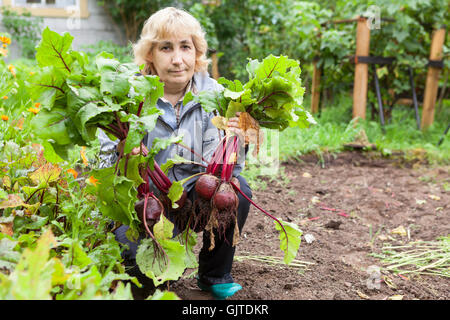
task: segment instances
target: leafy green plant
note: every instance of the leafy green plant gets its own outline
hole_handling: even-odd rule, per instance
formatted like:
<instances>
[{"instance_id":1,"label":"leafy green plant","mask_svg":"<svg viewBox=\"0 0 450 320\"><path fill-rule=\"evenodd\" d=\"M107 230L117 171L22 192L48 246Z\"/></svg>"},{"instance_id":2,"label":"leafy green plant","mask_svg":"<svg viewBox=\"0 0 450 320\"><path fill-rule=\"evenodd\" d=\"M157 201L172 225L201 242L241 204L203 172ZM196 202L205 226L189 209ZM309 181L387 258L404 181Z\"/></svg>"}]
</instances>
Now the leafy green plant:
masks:
<instances>
[{"instance_id":1,"label":"leafy green plant","mask_svg":"<svg viewBox=\"0 0 450 320\"><path fill-rule=\"evenodd\" d=\"M252 143L256 144L256 153L258 153L260 142L259 128L263 127L282 131L289 127L307 127L315 122L311 115L302 108L304 89L301 85L299 62L284 56L276 56L270 55L261 61L251 59L246 68L250 80L243 85L239 80L231 81L221 77L218 82L226 87L221 92L204 91L195 96L188 93L184 99L185 103L193 99L201 103L206 112L213 112L218 115L212 121L218 129L226 130L226 134L216 150L206 170L206 175L198 179L196 183L196 190L200 197L211 203L212 212L218 212L217 217L230 216L236 220L236 214L229 208L237 208L236 196L233 190L239 193L253 205L275 221L277 230L284 233L280 236L280 249L285 252L285 261L287 265L291 262L299 248L301 231L294 225L276 218L261 208L245 195L231 178L234 166L230 156L237 154L238 141L245 137L237 137L226 128L227 119L235 117L237 112L241 113L239 117L240 127L245 134L249 131L253 131ZM210 224L217 225L218 229L224 230L223 221L218 218L216 223L211 217L206 224L206 230L211 229Z\"/></svg>"},{"instance_id":2,"label":"leafy green plant","mask_svg":"<svg viewBox=\"0 0 450 320\"><path fill-rule=\"evenodd\" d=\"M140 286L138 280L129 276L121 264L121 248L110 231L112 219L104 214L96 196L98 192L90 193L98 182L90 170L91 163L86 157L92 157L99 144L95 139L90 146L80 138L80 145L70 146L57 143L64 140L58 134L67 137L77 130L72 127L47 128L56 135L50 137L38 124L40 118L47 119L67 106L61 90L69 92L69 85L62 83L69 75L67 68L74 72L96 67L86 64L84 53L72 52L67 45L71 40L70 36L60 36L46 29L36 56L40 66L15 63L16 69L9 68L1 61L3 81L0 88L16 88L25 95L20 99L14 99L10 94L2 106L2 114L7 115L7 120L1 120L0 153L0 279L0 297L6 299L132 299L129 285L123 283L131 281ZM36 277L36 287L25 288L28 273L33 274L33 264L44 271L41 277ZM50 45L61 59L49 59L46 45ZM122 180L123 185L132 182ZM83 101L77 100L80 107ZM154 299L165 295L158 294ZM76 87L73 81L70 86Z\"/></svg>"},{"instance_id":3,"label":"leafy green plant","mask_svg":"<svg viewBox=\"0 0 450 320\"><path fill-rule=\"evenodd\" d=\"M40 101L43 109L34 117L32 124L34 128L47 128L36 135L51 149L64 159L68 159L68 154L74 145L88 146L97 140L96 132L99 127L113 139L121 140L124 146L115 166L92 170L84 188L78 192L95 197L87 205L74 199L69 199L66 207L68 211L64 216L72 231L70 237L74 242L81 236L78 232L82 229L78 222L85 212L93 211L90 207L95 204L102 215L116 222L130 226L127 236L131 239L137 239L139 232L146 231L150 239L141 243L139 255L149 256L151 250L154 255L151 260L139 259L141 269L146 270L147 266L159 265L161 273L171 273L170 268L178 266L176 274L179 278L186 267L183 254L190 251L176 240L168 239L170 231L160 233L159 228L160 224L172 225L161 212L152 225L146 225L147 217L138 217L135 207L138 196L144 196L146 200L158 200L150 191L142 191L142 186L148 185L148 177L141 175L141 169L145 168L152 179L158 179L159 182L168 180L153 159L160 150L177 141L178 137L167 139L157 139L151 150L146 150L142 155L130 156L131 149L140 147L146 132L153 130L157 119L161 112L156 107L156 101L162 95L163 85L156 76L138 76L139 66L132 63L121 63L108 53L99 53L92 64L85 53L71 50L72 37L68 34L60 35L46 28L43 33L41 42L37 48L36 58L41 69L30 80L30 94ZM177 192L172 192L171 183L167 187L167 196L175 203L183 193L182 183L173 183ZM149 275L157 285L170 279L161 280L161 276L156 277ZM147 212L145 202L143 212ZM145 228L143 231L141 220Z\"/></svg>"},{"instance_id":4,"label":"leafy green plant","mask_svg":"<svg viewBox=\"0 0 450 320\"><path fill-rule=\"evenodd\" d=\"M18 42L21 48L21 53L23 57L30 58L34 58L35 48L39 38L43 21L42 17L33 17L30 12L26 12L19 14L12 10L6 7L1 7L2 23L5 28Z\"/></svg>"},{"instance_id":5,"label":"leafy green plant","mask_svg":"<svg viewBox=\"0 0 450 320\"><path fill-rule=\"evenodd\" d=\"M113 55L115 59L116 59L122 63L127 63L132 62L133 58L131 43L125 46L117 44L109 40L108 41L102 40L94 44L81 46L81 49L85 52L89 59L89 60L93 60L96 56L102 52L107 52Z\"/></svg>"}]
</instances>

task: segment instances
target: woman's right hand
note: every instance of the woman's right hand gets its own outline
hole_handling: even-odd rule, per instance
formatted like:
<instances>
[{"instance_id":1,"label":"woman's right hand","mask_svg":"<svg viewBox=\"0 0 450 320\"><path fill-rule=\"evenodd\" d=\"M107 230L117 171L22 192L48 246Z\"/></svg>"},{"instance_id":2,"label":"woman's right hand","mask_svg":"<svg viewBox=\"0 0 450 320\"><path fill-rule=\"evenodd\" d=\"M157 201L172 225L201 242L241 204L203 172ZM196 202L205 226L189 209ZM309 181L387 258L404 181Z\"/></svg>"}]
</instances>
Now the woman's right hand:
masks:
<instances>
[{"instance_id":1,"label":"woman's right hand","mask_svg":"<svg viewBox=\"0 0 450 320\"><path fill-rule=\"evenodd\" d=\"M121 140L117 146L116 149L119 154L122 154L125 144L125 141L127 140ZM132 150L130 154L132 155L136 155L140 154L140 150L142 150L138 147L137 147L133 149ZM144 146L143 145L143 150L147 150L148 149Z\"/></svg>"}]
</instances>

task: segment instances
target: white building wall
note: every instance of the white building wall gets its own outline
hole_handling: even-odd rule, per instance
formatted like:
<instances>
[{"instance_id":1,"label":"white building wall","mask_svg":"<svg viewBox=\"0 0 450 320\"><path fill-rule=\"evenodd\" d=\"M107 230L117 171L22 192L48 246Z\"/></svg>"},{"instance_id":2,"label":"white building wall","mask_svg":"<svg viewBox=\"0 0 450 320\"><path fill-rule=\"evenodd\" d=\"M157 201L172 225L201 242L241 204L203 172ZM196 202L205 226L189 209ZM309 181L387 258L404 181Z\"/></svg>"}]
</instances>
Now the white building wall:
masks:
<instances>
[{"instance_id":1,"label":"white building wall","mask_svg":"<svg viewBox=\"0 0 450 320\"><path fill-rule=\"evenodd\" d=\"M101 40L109 40L121 45L126 45L126 39L123 31L109 16L105 11L103 7L97 4L97 0L88 0L88 4L89 18L77 18L75 13L72 17L63 17L59 18L49 17L43 17L42 29L48 26L51 30L59 33L68 32L74 37L73 44L73 50L79 50L83 44L84 45L94 44ZM12 60L17 58L21 55L13 37L12 44L9 48L10 50L10 54L7 60ZM0 24L0 32L7 30ZM0 5L3 5L3 1L0 0Z\"/></svg>"}]
</instances>

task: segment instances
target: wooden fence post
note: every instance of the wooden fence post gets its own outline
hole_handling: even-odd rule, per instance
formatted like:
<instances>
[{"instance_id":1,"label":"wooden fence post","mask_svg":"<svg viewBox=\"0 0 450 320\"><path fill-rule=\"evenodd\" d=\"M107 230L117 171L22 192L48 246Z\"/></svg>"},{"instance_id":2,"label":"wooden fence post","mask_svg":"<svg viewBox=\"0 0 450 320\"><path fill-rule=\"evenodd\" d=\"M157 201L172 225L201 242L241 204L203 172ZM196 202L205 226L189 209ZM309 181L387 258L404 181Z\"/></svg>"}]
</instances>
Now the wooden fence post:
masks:
<instances>
[{"instance_id":1,"label":"wooden fence post","mask_svg":"<svg viewBox=\"0 0 450 320\"><path fill-rule=\"evenodd\" d=\"M215 50L211 52L212 68L212 76L216 81L220 76L218 66L218 61L217 54L216 50Z\"/></svg>"},{"instance_id":2,"label":"wooden fence post","mask_svg":"<svg viewBox=\"0 0 450 320\"><path fill-rule=\"evenodd\" d=\"M439 80L441 69L434 67L430 65L428 69L425 88L423 105L421 127L423 131L433 123L434 117L435 105L436 103L438 90ZM442 60L443 56L443 46L446 32L445 27L437 30L433 33L430 53L429 60Z\"/></svg>"},{"instance_id":3,"label":"wooden fence post","mask_svg":"<svg viewBox=\"0 0 450 320\"><path fill-rule=\"evenodd\" d=\"M357 24L356 43L355 68L355 72L353 94L353 118L359 117L365 120L366 116L367 88L368 90L368 64L364 63L360 63L356 60L358 56L369 56L370 46L370 29L367 22L367 18L359 17Z\"/></svg>"},{"instance_id":4,"label":"wooden fence post","mask_svg":"<svg viewBox=\"0 0 450 320\"><path fill-rule=\"evenodd\" d=\"M313 72L312 83L311 96L312 94L311 103L311 112L314 114L319 112L320 92L321 69L317 67L318 59L314 59L313 64L314 67Z\"/></svg>"}]
</instances>

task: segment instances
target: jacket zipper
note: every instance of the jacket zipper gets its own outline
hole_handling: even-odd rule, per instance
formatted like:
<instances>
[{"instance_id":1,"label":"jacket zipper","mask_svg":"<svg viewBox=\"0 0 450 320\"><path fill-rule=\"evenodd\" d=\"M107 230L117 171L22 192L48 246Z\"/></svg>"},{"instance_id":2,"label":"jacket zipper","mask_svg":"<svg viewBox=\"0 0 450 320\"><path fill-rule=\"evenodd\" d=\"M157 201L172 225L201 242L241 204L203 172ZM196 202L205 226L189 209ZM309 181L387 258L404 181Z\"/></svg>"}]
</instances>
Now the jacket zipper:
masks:
<instances>
[{"instance_id":1,"label":"jacket zipper","mask_svg":"<svg viewBox=\"0 0 450 320\"><path fill-rule=\"evenodd\" d=\"M177 116L177 128L179 128L179 124L180 124L182 119L188 114L192 111L200 107L200 104L197 104L197 105L191 108L187 113L183 114L183 115L180 120L179 117L179 113ZM166 122L163 120L161 116L160 116L157 118L169 128L173 130L171 131L174 131L170 125Z\"/></svg>"}]
</instances>

